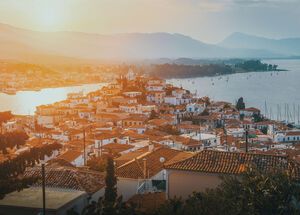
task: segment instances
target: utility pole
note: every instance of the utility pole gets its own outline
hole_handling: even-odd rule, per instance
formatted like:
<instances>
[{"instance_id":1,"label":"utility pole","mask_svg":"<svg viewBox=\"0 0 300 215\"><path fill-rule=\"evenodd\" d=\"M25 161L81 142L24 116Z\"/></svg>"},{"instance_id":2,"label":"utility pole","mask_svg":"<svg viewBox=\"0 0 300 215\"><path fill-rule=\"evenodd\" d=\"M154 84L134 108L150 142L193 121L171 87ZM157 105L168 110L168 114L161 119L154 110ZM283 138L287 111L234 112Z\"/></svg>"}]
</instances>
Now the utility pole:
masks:
<instances>
[{"instance_id":1,"label":"utility pole","mask_svg":"<svg viewBox=\"0 0 300 215\"><path fill-rule=\"evenodd\" d=\"M42 166L42 186L43 202L43 215L46 215L46 202L45 187L45 163L43 162L41 166Z\"/></svg>"},{"instance_id":2,"label":"utility pole","mask_svg":"<svg viewBox=\"0 0 300 215\"><path fill-rule=\"evenodd\" d=\"M246 153L248 153L248 130L247 128L245 132L246 140Z\"/></svg>"},{"instance_id":3,"label":"utility pole","mask_svg":"<svg viewBox=\"0 0 300 215\"><path fill-rule=\"evenodd\" d=\"M84 155L84 166L86 166L86 132L84 127L83 132L83 139L84 147L83 145L84 149L83 147Z\"/></svg>"}]
</instances>

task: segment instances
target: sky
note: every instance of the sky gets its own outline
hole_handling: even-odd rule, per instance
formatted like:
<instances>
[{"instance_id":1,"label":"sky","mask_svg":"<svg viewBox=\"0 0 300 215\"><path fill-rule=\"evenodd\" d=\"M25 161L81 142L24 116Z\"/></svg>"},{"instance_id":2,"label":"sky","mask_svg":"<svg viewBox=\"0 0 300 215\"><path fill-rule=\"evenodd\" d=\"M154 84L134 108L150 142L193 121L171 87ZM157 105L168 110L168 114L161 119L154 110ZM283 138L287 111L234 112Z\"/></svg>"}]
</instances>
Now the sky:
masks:
<instances>
[{"instance_id":1,"label":"sky","mask_svg":"<svg viewBox=\"0 0 300 215\"><path fill-rule=\"evenodd\" d=\"M41 31L73 31L106 34L142 32L158 32L181 33L209 43L218 43L233 32L239 32L272 38L300 37L300 0L0 0L0 23L4 23L23 28Z\"/></svg>"}]
</instances>

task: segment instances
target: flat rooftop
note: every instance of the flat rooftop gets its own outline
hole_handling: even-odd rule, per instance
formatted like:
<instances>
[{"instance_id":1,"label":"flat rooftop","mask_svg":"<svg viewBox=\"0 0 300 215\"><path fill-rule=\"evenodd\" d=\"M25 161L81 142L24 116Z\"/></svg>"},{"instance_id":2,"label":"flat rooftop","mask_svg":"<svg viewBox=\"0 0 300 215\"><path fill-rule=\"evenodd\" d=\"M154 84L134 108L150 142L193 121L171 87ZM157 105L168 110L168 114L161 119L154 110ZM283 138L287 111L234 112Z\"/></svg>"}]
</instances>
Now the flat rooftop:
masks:
<instances>
[{"instance_id":1,"label":"flat rooftop","mask_svg":"<svg viewBox=\"0 0 300 215\"><path fill-rule=\"evenodd\" d=\"M31 187L21 190L20 192L16 191L6 195L4 199L0 200L0 206L20 207L33 208L42 208L42 187ZM81 196L85 195L85 192L81 191L56 188L46 188L46 209L58 209L67 203Z\"/></svg>"}]
</instances>

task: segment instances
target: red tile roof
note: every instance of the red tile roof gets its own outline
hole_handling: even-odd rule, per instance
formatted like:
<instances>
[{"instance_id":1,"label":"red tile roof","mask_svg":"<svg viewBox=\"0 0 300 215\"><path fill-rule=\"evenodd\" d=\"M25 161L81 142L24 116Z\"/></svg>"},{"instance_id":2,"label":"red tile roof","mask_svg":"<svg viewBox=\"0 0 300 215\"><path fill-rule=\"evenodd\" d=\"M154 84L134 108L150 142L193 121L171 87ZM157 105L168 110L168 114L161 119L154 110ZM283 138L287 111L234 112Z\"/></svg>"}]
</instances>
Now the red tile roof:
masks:
<instances>
[{"instance_id":1,"label":"red tile roof","mask_svg":"<svg viewBox=\"0 0 300 215\"><path fill-rule=\"evenodd\" d=\"M128 150L132 148L134 148L134 146L127 144L111 143L109 144L107 144L102 147L102 149L112 153L118 153Z\"/></svg>"},{"instance_id":2,"label":"red tile roof","mask_svg":"<svg viewBox=\"0 0 300 215\"><path fill-rule=\"evenodd\" d=\"M96 192L101 189L105 186L105 176L100 173L93 171L81 169L74 167L69 166L65 166L47 165L45 169L46 186L51 187L71 189L79 190L84 191L91 194ZM29 168L25 171L24 176L27 177L36 177L41 178L41 168L37 166L35 167ZM38 181L36 185L40 186L42 181Z\"/></svg>"},{"instance_id":3,"label":"red tile roof","mask_svg":"<svg viewBox=\"0 0 300 215\"><path fill-rule=\"evenodd\" d=\"M69 150L67 151L58 157L58 159L62 159L71 163L72 162L79 157L82 153L81 151L73 150Z\"/></svg>"},{"instance_id":4,"label":"red tile roof","mask_svg":"<svg viewBox=\"0 0 300 215\"><path fill-rule=\"evenodd\" d=\"M193 171L213 173L234 174L239 174L245 171L248 167L253 165L261 170L265 171L270 170L275 168L284 171L289 170L293 176L300 179L300 166L291 161L285 156L278 156L261 154L243 153L229 152L225 152L209 150L205 150L198 153L192 157L166 166L167 169L172 169L189 171Z\"/></svg>"},{"instance_id":5,"label":"red tile roof","mask_svg":"<svg viewBox=\"0 0 300 215\"><path fill-rule=\"evenodd\" d=\"M160 158L164 158L166 162L170 160L180 153L180 151L167 148L160 148L145 154L117 168L116 173L118 177L127 178L134 178L132 179L144 178L144 159L146 159L146 170L147 178L150 178L158 173L162 170L164 165L160 160Z\"/></svg>"}]
</instances>

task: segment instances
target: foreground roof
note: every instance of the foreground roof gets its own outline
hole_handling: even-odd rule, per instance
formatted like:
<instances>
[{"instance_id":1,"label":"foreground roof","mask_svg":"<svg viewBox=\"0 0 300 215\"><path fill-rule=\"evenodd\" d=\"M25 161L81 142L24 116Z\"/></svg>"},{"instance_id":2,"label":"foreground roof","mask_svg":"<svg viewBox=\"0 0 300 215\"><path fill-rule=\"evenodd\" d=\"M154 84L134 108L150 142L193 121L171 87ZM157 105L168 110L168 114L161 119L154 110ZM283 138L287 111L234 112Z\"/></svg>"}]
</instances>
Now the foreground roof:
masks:
<instances>
[{"instance_id":1,"label":"foreground roof","mask_svg":"<svg viewBox=\"0 0 300 215\"><path fill-rule=\"evenodd\" d=\"M101 189L105 186L105 181L104 176L100 173L94 171L82 169L74 167L66 166L61 166L51 165L46 167L45 171L46 183L46 187L51 187L69 189L84 191L91 194L96 192ZM24 177L36 177L41 178L41 168L38 166L26 169L25 174L24 172ZM36 185L41 185L41 181L38 181Z\"/></svg>"},{"instance_id":2,"label":"foreground roof","mask_svg":"<svg viewBox=\"0 0 300 215\"><path fill-rule=\"evenodd\" d=\"M165 163L161 162L161 158L164 158L164 161L167 162L174 158L177 155L181 153L182 152L177 150L166 148L159 148L151 152L146 153L135 159L126 163L123 165L117 168L116 173L118 177L127 178L137 179L140 178L144 178L144 158L146 162L146 170L147 178L150 178L160 172L164 168L164 164Z\"/></svg>"},{"instance_id":3,"label":"foreground roof","mask_svg":"<svg viewBox=\"0 0 300 215\"><path fill-rule=\"evenodd\" d=\"M287 156L280 156L261 154L256 154L240 152L225 152L209 150L204 150L185 160L170 164L165 166L167 170L168 169L203 172L212 173L235 174L239 174L244 172L249 166L253 166L263 171L267 171L275 169L285 171L289 171L295 178L300 178L300 166L293 161L289 160Z\"/></svg>"},{"instance_id":4,"label":"foreground roof","mask_svg":"<svg viewBox=\"0 0 300 215\"><path fill-rule=\"evenodd\" d=\"M42 187L32 187L30 188L24 189L20 191L17 191L7 194L4 199L0 200L0 208L5 208L5 206L11 207L30 208L42 208L42 197L41 199ZM51 188L47 188L46 191L47 200L46 201L46 209L58 209L63 206L76 199L86 195L85 192L76 190L69 190Z\"/></svg>"}]
</instances>

